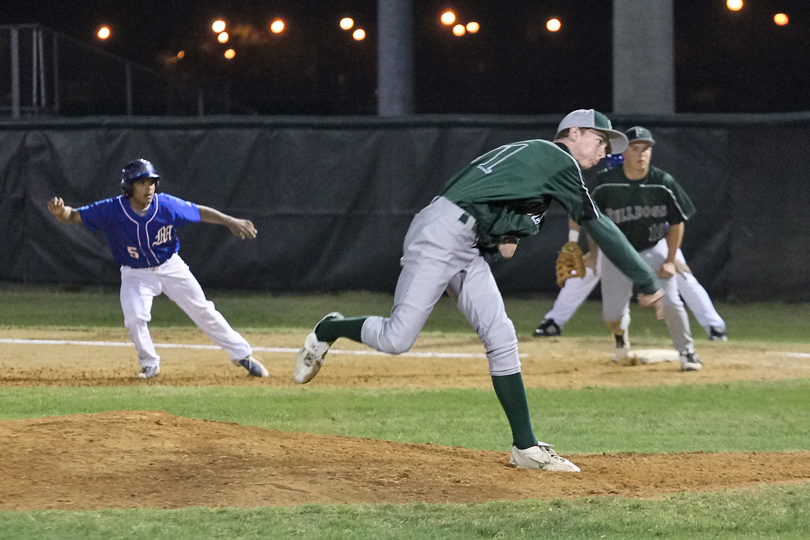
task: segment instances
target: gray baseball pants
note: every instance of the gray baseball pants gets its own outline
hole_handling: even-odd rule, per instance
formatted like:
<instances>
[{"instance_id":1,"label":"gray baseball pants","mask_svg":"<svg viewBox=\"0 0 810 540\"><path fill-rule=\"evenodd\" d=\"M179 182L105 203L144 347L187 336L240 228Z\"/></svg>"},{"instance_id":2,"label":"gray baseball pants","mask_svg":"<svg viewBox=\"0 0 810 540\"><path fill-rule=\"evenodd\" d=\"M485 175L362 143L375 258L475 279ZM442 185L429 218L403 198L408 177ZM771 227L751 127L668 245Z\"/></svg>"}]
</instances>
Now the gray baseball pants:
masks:
<instances>
[{"instance_id":1,"label":"gray baseball pants","mask_svg":"<svg viewBox=\"0 0 810 540\"><path fill-rule=\"evenodd\" d=\"M602 267L601 286L603 309L603 319L608 322L623 321L621 329L626 330L625 321L629 324L629 304L633 291L633 282L619 270L607 257L603 257ZM665 295L663 299L664 318L675 349L679 352L694 351L694 344L690 329L688 316L683 302L680 297L676 278L665 279L658 278L660 286L664 289ZM653 271L657 272L666 259L668 252L668 247L666 239L662 239L654 246L639 253Z\"/></svg>"},{"instance_id":2,"label":"gray baseball pants","mask_svg":"<svg viewBox=\"0 0 810 540\"><path fill-rule=\"evenodd\" d=\"M406 235L401 263L402 269L396 287L393 307L389 317L370 316L364 323L361 334L362 343L382 352L400 354L409 350L414 344L434 306L446 290L478 334L486 349L490 374L494 376L504 376L518 373L521 369L514 325L506 314L503 300L489 266L476 248L475 219L445 197L438 197L415 216Z\"/></svg>"}]
</instances>

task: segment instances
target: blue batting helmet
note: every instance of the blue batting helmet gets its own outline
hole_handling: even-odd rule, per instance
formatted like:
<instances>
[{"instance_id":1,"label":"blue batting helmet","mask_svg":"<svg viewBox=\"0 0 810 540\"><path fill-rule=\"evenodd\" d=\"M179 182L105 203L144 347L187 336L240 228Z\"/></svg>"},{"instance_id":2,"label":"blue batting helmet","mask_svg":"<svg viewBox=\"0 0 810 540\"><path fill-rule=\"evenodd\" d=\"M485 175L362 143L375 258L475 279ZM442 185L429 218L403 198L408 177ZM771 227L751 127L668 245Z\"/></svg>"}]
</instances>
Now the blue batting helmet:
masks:
<instances>
[{"instance_id":1,"label":"blue batting helmet","mask_svg":"<svg viewBox=\"0 0 810 540\"><path fill-rule=\"evenodd\" d=\"M143 159L136 159L126 164L122 170L121 183L122 191L126 197L132 196L132 183L143 178L152 178L156 179L155 184L158 185L160 177L157 173L153 165L150 161Z\"/></svg>"},{"instance_id":2,"label":"blue batting helmet","mask_svg":"<svg viewBox=\"0 0 810 540\"><path fill-rule=\"evenodd\" d=\"M611 168L621 164L625 161L622 154L609 154L605 159L605 168Z\"/></svg>"}]
</instances>

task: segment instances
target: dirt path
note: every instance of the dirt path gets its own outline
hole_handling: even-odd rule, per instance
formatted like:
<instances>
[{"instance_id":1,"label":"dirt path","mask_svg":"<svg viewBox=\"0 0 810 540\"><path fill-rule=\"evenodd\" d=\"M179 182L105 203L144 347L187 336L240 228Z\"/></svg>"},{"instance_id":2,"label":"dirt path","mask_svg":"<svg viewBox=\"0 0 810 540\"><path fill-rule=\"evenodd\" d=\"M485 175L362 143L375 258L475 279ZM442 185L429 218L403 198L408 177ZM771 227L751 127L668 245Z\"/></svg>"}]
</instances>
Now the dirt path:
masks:
<instances>
[{"instance_id":1,"label":"dirt path","mask_svg":"<svg viewBox=\"0 0 810 540\"><path fill-rule=\"evenodd\" d=\"M473 502L507 499L601 496L647 497L686 491L712 491L758 484L810 481L810 451L774 454L720 454L698 453L658 455L629 454L569 455L584 471L579 474L519 470L509 467L507 453L438 446L282 432L227 423L180 418L161 411L118 411L0 422L0 446L4 453L0 499L0 510L131 508L177 508L187 506L287 506L307 503L404 502ZM791 357L784 351L701 342L699 351L707 367L699 373L681 373L673 362L623 367L610 361L610 347L600 340L574 339L552 341L527 339L521 346L527 386L551 388L578 388L586 386L661 385L748 380L772 380L810 377L810 359ZM156 381L137 381L132 377L137 369L132 348L2 343L0 347L0 386L103 386L139 384L190 385L256 385L291 386L291 353L261 354L271 372L270 381L247 378L243 369L232 366L222 351L178 349L163 349L163 371ZM387 357L331 353L321 374L310 384L376 388L395 387L491 387L485 358ZM127 342L125 331L85 332L46 329L40 330L0 330L0 338ZM482 348L475 337L423 336L414 351L481 354ZM297 348L302 334L248 334L255 347ZM211 344L199 331L155 332L156 343ZM339 342L341 349L368 350Z\"/></svg>"}]
</instances>

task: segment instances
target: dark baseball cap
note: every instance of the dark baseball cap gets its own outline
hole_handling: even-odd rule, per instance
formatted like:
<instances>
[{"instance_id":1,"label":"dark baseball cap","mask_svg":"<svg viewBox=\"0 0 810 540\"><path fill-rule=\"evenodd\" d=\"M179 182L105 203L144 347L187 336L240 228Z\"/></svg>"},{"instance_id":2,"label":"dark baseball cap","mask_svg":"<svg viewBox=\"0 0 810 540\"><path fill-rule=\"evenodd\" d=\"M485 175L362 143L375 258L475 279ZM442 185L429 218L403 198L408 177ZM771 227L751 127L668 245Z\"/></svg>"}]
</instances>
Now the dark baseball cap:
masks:
<instances>
[{"instance_id":1,"label":"dark baseball cap","mask_svg":"<svg viewBox=\"0 0 810 540\"><path fill-rule=\"evenodd\" d=\"M638 141L644 141L648 142L652 145L656 144L650 131L644 127L638 126L634 126L626 131L625 133L630 143Z\"/></svg>"},{"instance_id":2,"label":"dark baseball cap","mask_svg":"<svg viewBox=\"0 0 810 540\"><path fill-rule=\"evenodd\" d=\"M572 112L565 116L557 127L557 134L566 129L573 127L588 128L596 130L606 134L609 139L609 147L606 153L621 153L626 149L629 143L626 135L620 131L613 130L611 122L607 116L593 109L580 109Z\"/></svg>"}]
</instances>

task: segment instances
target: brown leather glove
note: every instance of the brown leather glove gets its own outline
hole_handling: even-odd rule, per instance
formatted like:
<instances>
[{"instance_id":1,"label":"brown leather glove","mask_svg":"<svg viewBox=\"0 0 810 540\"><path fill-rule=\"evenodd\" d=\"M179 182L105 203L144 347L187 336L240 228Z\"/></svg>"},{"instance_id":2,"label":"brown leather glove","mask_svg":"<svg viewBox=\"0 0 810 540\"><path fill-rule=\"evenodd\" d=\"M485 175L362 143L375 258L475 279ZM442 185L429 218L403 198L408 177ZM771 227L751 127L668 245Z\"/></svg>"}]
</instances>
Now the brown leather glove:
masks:
<instances>
[{"instance_id":1,"label":"brown leather glove","mask_svg":"<svg viewBox=\"0 0 810 540\"><path fill-rule=\"evenodd\" d=\"M557 286L563 287L566 280L572 277L585 277L585 266L583 260L583 254L579 245L575 242L569 241L564 245L559 253L556 263Z\"/></svg>"}]
</instances>

